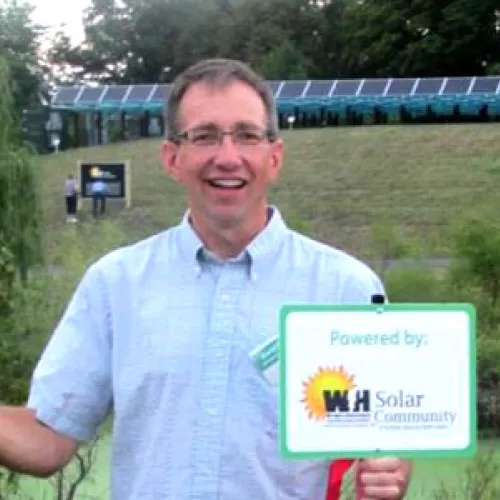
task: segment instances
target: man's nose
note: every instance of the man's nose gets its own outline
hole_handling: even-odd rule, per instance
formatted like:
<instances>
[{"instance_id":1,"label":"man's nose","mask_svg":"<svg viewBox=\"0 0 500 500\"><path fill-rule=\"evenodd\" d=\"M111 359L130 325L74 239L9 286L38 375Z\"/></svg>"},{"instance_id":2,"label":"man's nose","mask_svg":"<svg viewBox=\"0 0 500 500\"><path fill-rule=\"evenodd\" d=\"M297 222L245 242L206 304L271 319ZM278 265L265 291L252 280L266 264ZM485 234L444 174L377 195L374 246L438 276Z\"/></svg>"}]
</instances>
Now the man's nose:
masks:
<instances>
[{"instance_id":1,"label":"man's nose","mask_svg":"<svg viewBox=\"0 0 500 500\"><path fill-rule=\"evenodd\" d=\"M215 154L215 156L217 163L225 165L238 164L240 163L241 155L230 134L225 134L222 138L221 142Z\"/></svg>"}]
</instances>

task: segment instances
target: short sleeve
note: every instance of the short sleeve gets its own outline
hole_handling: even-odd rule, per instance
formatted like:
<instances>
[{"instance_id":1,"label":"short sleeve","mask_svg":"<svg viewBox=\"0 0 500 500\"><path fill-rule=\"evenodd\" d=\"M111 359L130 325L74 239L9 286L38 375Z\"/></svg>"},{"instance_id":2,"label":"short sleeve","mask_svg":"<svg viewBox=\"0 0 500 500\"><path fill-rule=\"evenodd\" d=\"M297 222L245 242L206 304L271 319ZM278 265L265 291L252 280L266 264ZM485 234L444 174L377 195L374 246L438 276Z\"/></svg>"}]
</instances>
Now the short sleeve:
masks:
<instances>
[{"instance_id":1,"label":"short sleeve","mask_svg":"<svg viewBox=\"0 0 500 500\"><path fill-rule=\"evenodd\" d=\"M45 349L34 371L27 406L35 411L38 419L51 428L78 441L85 441L91 439L110 410L112 399L112 378L111 373L112 361L111 322L107 292L103 279L96 268L91 267L83 277Z\"/></svg>"},{"instance_id":2,"label":"short sleeve","mask_svg":"<svg viewBox=\"0 0 500 500\"><path fill-rule=\"evenodd\" d=\"M386 296L385 288L379 276L370 268L364 264L360 264L356 266L353 266L350 270L349 276L345 284L342 295L342 303L347 304L370 304L372 300L372 296L378 294Z\"/></svg>"}]
</instances>

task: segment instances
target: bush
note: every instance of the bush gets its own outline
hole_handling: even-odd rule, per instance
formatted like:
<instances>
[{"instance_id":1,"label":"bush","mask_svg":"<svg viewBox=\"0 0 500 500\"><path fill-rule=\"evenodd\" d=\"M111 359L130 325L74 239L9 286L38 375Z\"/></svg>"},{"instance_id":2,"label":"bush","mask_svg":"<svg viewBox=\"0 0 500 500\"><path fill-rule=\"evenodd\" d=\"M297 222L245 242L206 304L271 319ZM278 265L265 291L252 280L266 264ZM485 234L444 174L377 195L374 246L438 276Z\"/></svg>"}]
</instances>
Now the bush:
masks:
<instances>
[{"instance_id":1,"label":"bush","mask_svg":"<svg viewBox=\"0 0 500 500\"><path fill-rule=\"evenodd\" d=\"M452 486L443 483L436 489L427 497L435 500L496 500L500 498L500 462L492 448L484 452L478 453L470 465L457 477L456 486Z\"/></svg>"},{"instance_id":2,"label":"bush","mask_svg":"<svg viewBox=\"0 0 500 500\"><path fill-rule=\"evenodd\" d=\"M420 265L404 268L394 268L387 271L385 278L385 285L390 302L441 302L447 300L445 293L445 286L441 277L431 268Z\"/></svg>"}]
</instances>

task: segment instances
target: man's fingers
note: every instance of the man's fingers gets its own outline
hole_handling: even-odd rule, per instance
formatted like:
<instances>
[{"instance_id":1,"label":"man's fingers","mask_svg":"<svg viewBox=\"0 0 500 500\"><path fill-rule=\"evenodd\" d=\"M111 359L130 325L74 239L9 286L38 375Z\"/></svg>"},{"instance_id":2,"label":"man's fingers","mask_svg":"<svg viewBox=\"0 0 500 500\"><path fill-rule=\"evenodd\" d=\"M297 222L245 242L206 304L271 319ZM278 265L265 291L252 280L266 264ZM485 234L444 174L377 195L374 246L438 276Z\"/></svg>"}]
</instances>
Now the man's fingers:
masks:
<instances>
[{"instance_id":1,"label":"man's fingers","mask_svg":"<svg viewBox=\"0 0 500 500\"><path fill-rule=\"evenodd\" d=\"M401 498L401 491L398 486L368 486L364 488L361 497L362 500L377 499L392 500L396 500Z\"/></svg>"},{"instance_id":2,"label":"man's fingers","mask_svg":"<svg viewBox=\"0 0 500 500\"><path fill-rule=\"evenodd\" d=\"M407 484L407 473L405 472L408 468L404 462L397 458L387 457L381 458L360 460L357 464L356 474L357 478L357 500L399 500L403 497Z\"/></svg>"},{"instance_id":3,"label":"man's fingers","mask_svg":"<svg viewBox=\"0 0 500 500\"><path fill-rule=\"evenodd\" d=\"M364 485L372 485L376 486L393 485L402 486L404 483L404 479L401 474L392 472L379 472L375 473L369 472L362 472L360 476L361 484Z\"/></svg>"},{"instance_id":4,"label":"man's fingers","mask_svg":"<svg viewBox=\"0 0 500 500\"><path fill-rule=\"evenodd\" d=\"M360 469L360 471L367 470L373 472L382 471L380 472L394 471L398 470L401 466L401 460L397 458L389 457L381 457L383 458L371 459L366 459L358 461L358 466Z\"/></svg>"}]
</instances>

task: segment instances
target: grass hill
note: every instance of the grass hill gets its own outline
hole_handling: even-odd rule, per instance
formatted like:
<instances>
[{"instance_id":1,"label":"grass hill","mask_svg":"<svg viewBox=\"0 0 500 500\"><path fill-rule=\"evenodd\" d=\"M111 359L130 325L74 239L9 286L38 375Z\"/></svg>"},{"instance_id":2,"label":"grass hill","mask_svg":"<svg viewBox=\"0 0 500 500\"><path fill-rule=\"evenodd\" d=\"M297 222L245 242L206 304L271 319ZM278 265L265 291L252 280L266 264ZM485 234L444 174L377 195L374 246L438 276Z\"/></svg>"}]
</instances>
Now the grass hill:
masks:
<instances>
[{"instance_id":1,"label":"grass hill","mask_svg":"<svg viewBox=\"0 0 500 500\"><path fill-rule=\"evenodd\" d=\"M290 225L364 258L370 255L370 228L375 221L387 221L396 226L405 237L417 238L424 246L425 254L435 256L446 255L449 250L448 230L453 221L472 211L491 211L496 205L500 183L500 124L474 125L375 126L284 131L286 158L281 180L271 192L271 201L281 207ZM182 190L168 179L159 162L160 139L149 139L132 142L69 151L40 158L44 181L45 214L51 243L55 243L65 225L62 192L62 185L66 174L76 171L77 161L103 161L130 160L132 169L132 208L124 211L120 203L111 205L108 217L117 218L128 241L134 241L176 223L186 207ZM90 219L88 203L83 209L82 219Z\"/></svg>"}]
</instances>

